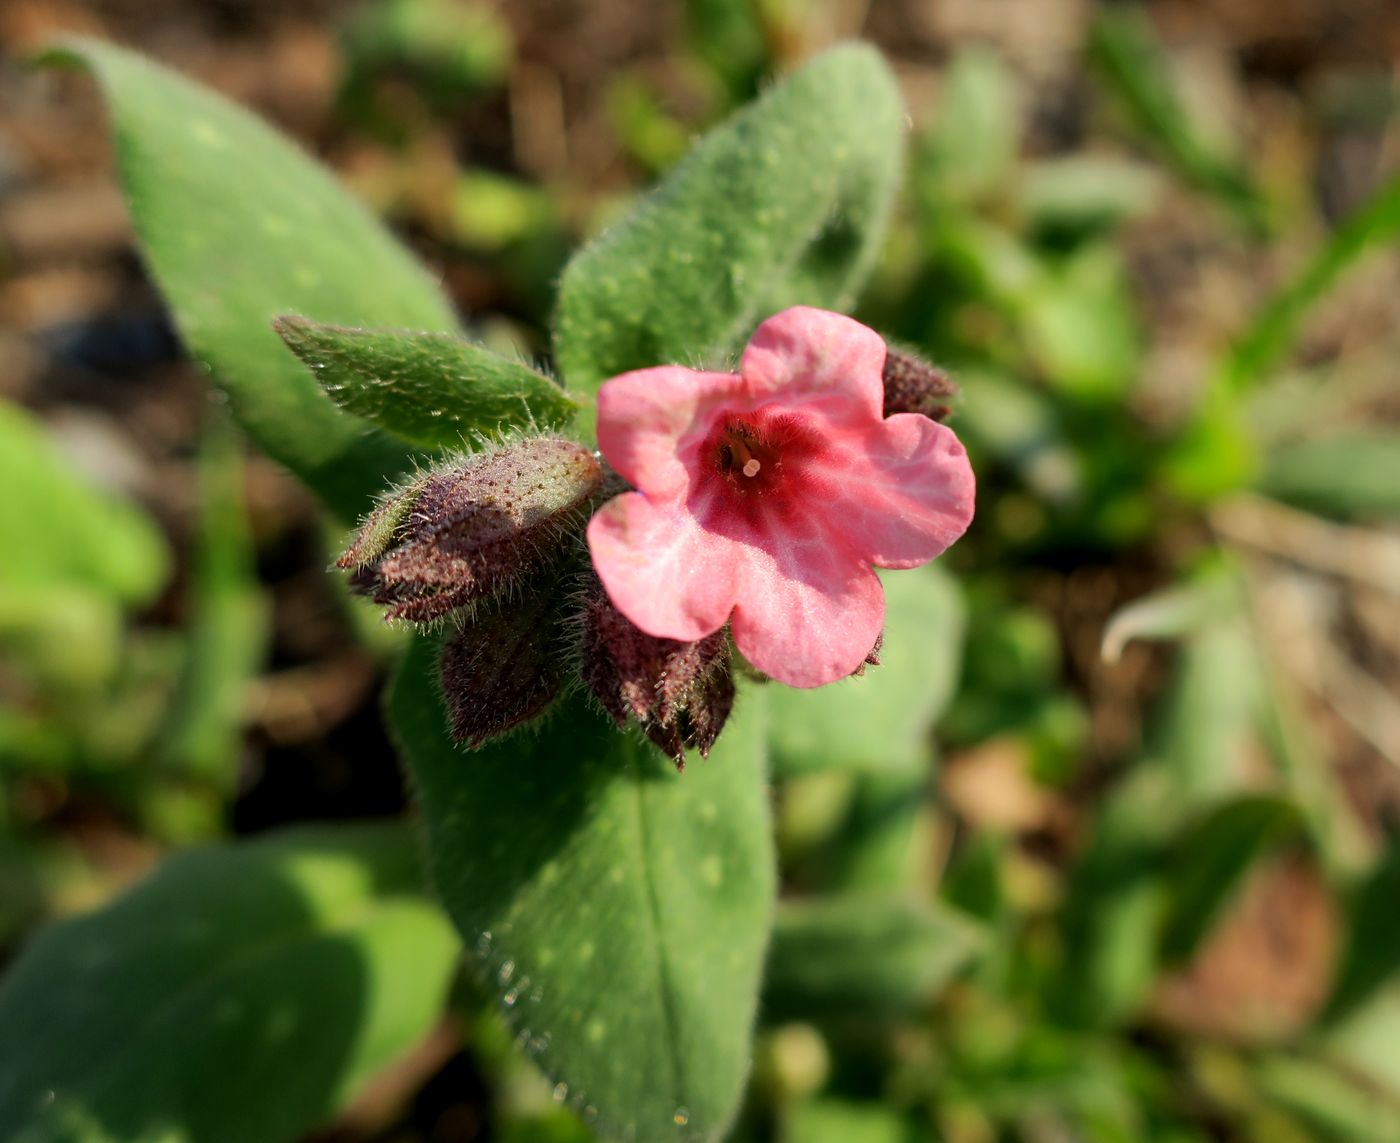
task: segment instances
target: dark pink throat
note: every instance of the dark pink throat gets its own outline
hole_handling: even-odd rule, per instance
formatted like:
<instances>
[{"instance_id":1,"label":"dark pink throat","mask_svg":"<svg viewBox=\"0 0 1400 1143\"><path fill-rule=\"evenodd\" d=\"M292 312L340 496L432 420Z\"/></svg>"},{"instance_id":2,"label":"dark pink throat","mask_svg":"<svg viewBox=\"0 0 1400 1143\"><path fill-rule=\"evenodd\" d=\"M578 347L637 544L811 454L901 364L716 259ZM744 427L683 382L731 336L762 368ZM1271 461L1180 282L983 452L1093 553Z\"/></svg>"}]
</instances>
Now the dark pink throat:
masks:
<instances>
[{"instance_id":1,"label":"dark pink throat","mask_svg":"<svg viewBox=\"0 0 1400 1143\"><path fill-rule=\"evenodd\" d=\"M813 463L828 449L825 439L807 419L788 412L772 412L761 409L748 414L723 417L703 447L701 457L723 492L723 500L744 516L762 506L770 512L777 502L801 496Z\"/></svg>"}]
</instances>

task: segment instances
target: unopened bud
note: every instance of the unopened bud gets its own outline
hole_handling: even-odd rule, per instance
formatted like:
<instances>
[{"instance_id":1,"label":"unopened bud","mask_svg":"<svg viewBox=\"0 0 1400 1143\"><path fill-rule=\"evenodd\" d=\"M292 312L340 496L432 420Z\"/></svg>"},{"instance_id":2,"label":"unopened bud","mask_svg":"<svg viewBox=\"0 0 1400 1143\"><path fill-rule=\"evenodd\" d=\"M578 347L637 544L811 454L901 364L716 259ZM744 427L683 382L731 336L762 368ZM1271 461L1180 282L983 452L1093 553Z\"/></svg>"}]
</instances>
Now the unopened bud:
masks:
<instances>
[{"instance_id":1,"label":"unopened bud","mask_svg":"<svg viewBox=\"0 0 1400 1143\"><path fill-rule=\"evenodd\" d=\"M620 727L631 717L636 720L649 740L673 760L680 771L684 769L686 747L696 749L706 758L730 714L735 695L727 637L722 630L692 643L655 637L642 632L619 612L596 582L586 601L583 620L582 679Z\"/></svg>"},{"instance_id":2,"label":"unopened bud","mask_svg":"<svg viewBox=\"0 0 1400 1143\"><path fill-rule=\"evenodd\" d=\"M887 354L882 373L884 384L884 400L883 415L887 417L899 413L918 413L937 421L943 420L952 410L946 399L955 396L958 389L943 370L925 362L910 352L887 344Z\"/></svg>"},{"instance_id":3,"label":"unopened bud","mask_svg":"<svg viewBox=\"0 0 1400 1143\"><path fill-rule=\"evenodd\" d=\"M458 629L447 636L440 649L439 673L454 740L474 748L543 714L564 688L567 658L559 615L559 595L550 579L520 599L481 607Z\"/></svg>"},{"instance_id":4,"label":"unopened bud","mask_svg":"<svg viewBox=\"0 0 1400 1143\"><path fill-rule=\"evenodd\" d=\"M543 436L516 442L428 474L414 482L368 517L337 566L352 569L351 588L388 607L387 618L427 623L499 594L564 553L570 525L580 521L580 510L604 483L600 460L577 442Z\"/></svg>"}]
</instances>

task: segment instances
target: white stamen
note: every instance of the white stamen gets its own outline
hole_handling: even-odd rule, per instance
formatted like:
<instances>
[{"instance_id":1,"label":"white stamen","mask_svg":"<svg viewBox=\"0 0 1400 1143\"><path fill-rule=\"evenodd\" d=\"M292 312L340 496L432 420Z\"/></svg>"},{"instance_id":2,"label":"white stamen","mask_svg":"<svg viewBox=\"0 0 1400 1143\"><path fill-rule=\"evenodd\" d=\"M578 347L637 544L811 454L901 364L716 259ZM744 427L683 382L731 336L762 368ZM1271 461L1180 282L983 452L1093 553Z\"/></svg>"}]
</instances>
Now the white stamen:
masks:
<instances>
[{"instance_id":1,"label":"white stamen","mask_svg":"<svg viewBox=\"0 0 1400 1143\"><path fill-rule=\"evenodd\" d=\"M749 459L744 465L742 469L743 474L747 477L753 477L757 475L760 470L761 466L760 462L756 459Z\"/></svg>"}]
</instances>

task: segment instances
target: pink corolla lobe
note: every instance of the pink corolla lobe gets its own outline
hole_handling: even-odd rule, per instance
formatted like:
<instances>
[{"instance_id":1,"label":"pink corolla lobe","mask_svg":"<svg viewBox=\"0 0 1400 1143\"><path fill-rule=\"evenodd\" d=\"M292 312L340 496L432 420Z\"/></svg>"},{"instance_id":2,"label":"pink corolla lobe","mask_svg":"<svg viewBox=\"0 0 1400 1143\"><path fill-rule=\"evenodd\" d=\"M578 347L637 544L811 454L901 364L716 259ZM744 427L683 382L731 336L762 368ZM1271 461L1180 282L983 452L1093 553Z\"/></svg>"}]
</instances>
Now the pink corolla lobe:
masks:
<instances>
[{"instance_id":1,"label":"pink corolla lobe","mask_svg":"<svg viewBox=\"0 0 1400 1143\"><path fill-rule=\"evenodd\" d=\"M595 568L614 605L644 633L689 643L730 624L736 647L756 669L797 688L823 685L857 672L882 634L885 598L873 567L913 568L938 556L965 532L973 516L975 482L964 448L950 429L916 412L883 416L886 343L878 334L847 316L794 306L760 324L733 375L664 365L623 374L603 384L598 401L598 441L603 456L634 489L607 502L589 521L588 542Z\"/></svg>"}]
</instances>

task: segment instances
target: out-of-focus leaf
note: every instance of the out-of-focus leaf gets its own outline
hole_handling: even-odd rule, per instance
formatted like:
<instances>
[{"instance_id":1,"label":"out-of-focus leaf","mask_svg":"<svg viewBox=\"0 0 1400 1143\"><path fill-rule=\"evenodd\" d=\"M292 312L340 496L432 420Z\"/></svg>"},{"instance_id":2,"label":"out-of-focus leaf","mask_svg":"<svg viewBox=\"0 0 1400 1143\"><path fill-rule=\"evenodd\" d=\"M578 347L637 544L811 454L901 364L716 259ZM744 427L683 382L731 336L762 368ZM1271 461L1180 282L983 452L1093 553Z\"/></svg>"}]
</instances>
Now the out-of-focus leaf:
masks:
<instances>
[{"instance_id":1,"label":"out-of-focus leaf","mask_svg":"<svg viewBox=\"0 0 1400 1143\"><path fill-rule=\"evenodd\" d=\"M911 1015L969 964L984 946L981 932L973 923L945 906L863 893L787 902L780 906L764 984L763 1013L768 1020L876 1019Z\"/></svg>"},{"instance_id":2,"label":"out-of-focus leaf","mask_svg":"<svg viewBox=\"0 0 1400 1143\"><path fill-rule=\"evenodd\" d=\"M727 352L748 335L759 318L797 301L840 310L848 305L878 250L897 185L902 153L903 111L895 81L879 54L863 44L840 46L800 68L723 126L710 133L654 192L620 223L589 244L567 265L561 285L556 331L556 356L568 387L590 395L603 380L627 370L665 363L691 363Z\"/></svg>"},{"instance_id":3,"label":"out-of-focus leaf","mask_svg":"<svg viewBox=\"0 0 1400 1143\"><path fill-rule=\"evenodd\" d=\"M1256 480L1261 463L1259 443L1244 415L1240 402L1221 386L1212 386L1208 392L1198 413L1174 443L1163 467L1163 475L1176 494L1195 504L1209 504L1241 489Z\"/></svg>"},{"instance_id":4,"label":"out-of-focus leaf","mask_svg":"<svg viewBox=\"0 0 1400 1143\"><path fill-rule=\"evenodd\" d=\"M933 202L976 200L997 191L1008 178L1019 152L1021 115L1013 80L1002 58L992 49L978 46L960 50L946 72L937 113L918 156L919 190Z\"/></svg>"},{"instance_id":5,"label":"out-of-focus leaf","mask_svg":"<svg viewBox=\"0 0 1400 1143\"><path fill-rule=\"evenodd\" d=\"M1109 662L1117 661L1126 645L1136 639L1177 640L1198 630L1215 619L1230 616L1237 609L1239 601L1232 579L1224 576L1213 576L1151 593L1123 606L1111 616L1105 628L1101 644L1102 657Z\"/></svg>"},{"instance_id":6,"label":"out-of-focus leaf","mask_svg":"<svg viewBox=\"0 0 1400 1143\"><path fill-rule=\"evenodd\" d=\"M785 1120L780 1136L783 1143L916 1143L922 1136L913 1124L898 1111L880 1103L860 1103L830 1099L819 1099L797 1105Z\"/></svg>"},{"instance_id":7,"label":"out-of-focus leaf","mask_svg":"<svg viewBox=\"0 0 1400 1143\"><path fill-rule=\"evenodd\" d=\"M0 563L0 588L9 593L22 588L91 591L121 603L137 604L149 601L167 576L168 555L163 540L153 524L133 505L92 485L55 447L42 423L16 406L0 402L0 541L5 547Z\"/></svg>"},{"instance_id":8,"label":"out-of-focus leaf","mask_svg":"<svg viewBox=\"0 0 1400 1143\"><path fill-rule=\"evenodd\" d=\"M1262 1060L1252 1070L1261 1090L1268 1098L1294 1111L1323 1133L1322 1138L1350 1143L1388 1143L1400 1137L1400 1107L1329 1066L1306 1058L1277 1056Z\"/></svg>"},{"instance_id":9,"label":"out-of-focus leaf","mask_svg":"<svg viewBox=\"0 0 1400 1143\"><path fill-rule=\"evenodd\" d=\"M1170 62L1146 17L1139 9L1119 6L1102 10L1094 26L1090 47L1091 59L1103 81L1128 109L1146 141L1160 149L1185 179L1217 197L1251 227L1257 228L1263 223L1263 204L1241 160L1206 140L1179 99L1170 72Z\"/></svg>"},{"instance_id":10,"label":"out-of-focus leaf","mask_svg":"<svg viewBox=\"0 0 1400 1143\"><path fill-rule=\"evenodd\" d=\"M32 836L12 835L6 827L5 783L0 782L0 947L8 953L15 941L38 922L72 900L80 900L92 892L98 879L81 850L71 839L50 836L41 840ZM5 772L3 757L7 744L7 723L13 712L0 709L0 774Z\"/></svg>"},{"instance_id":11,"label":"out-of-focus leaf","mask_svg":"<svg viewBox=\"0 0 1400 1143\"><path fill-rule=\"evenodd\" d=\"M515 244L551 234L561 226L556 203L543 187L486 169L474 169L461 172L452 189L451 232L454 240L473 249L498 254Z\"/></svg>"},{"instance_id":12,"label":"out-of-focus leaf","mask_svg":"<svg viewBox=\"0 0 1400 1143\"><path fill-rule=\"evenodd\" d=\"M513 49L509 26L490 5L467 0L383 0L355 8L342 27L351 85L370 81L364 73L392 67L412 73L416 88L444 100L470 94L502 81L509 70Z\"/></svg>"},{"instance_id":13,"label":"out-of-focus leaf","mask_svg":"<svg viewBox=\"0 0 1400 1143\"><path fill-rule=\"evenodd\" d=\"M686 43L710 72L722 80L733 100L742 101L755 96L762 77L769 66L769 44L765 33L764 16L772 10L759 10L748 0L686 0L687 30Z\"/></svg>"},{"instance_id":14,"label":"out-of-focus leaf","mask_svg":"<svg viewBox=\"0 0 1400 1143\"><path fill-rule=\"evenodd\" d=\"M775 770L781 778L832 768L873 771L922 769L928 753L931 728L952 694L960 666L964 631L963 609L957 584L938 568L896 572L883 576L886 599L886 626L879 667L867 667L864 675L818 690L770 687L770 722Z\"/></svg>"},{"instance_id":15,"label":"out-of-focus leaf","mask_svg":"<svg viewBox=\"0 0 1400 1143\"><path fill-rule=\"evenodd\" d=\"M857 776L844 821L832 842L832 860L826 884L837 891L931 891L931 835L934 829L929 793L930 775L925 767L914 767L908 772L868 773Z\"/></svg>"},{"instance_id":16,"label":"out-of-focus leaf","mask_svg":"<svg viewBox=\"0 0 1400 1143\"><path fill-rule=\"evenodd\" d=\"M1010 313L1017 313L1042 280L1044 268L1038 255L1022 238L1005 227L968 213L955 212L950 215L931 219L931 240L936 257L947 264L973 291L984 296L992 304Z\"/></svg>"},{"instance_id":17,"label":"out-of-focus leaf","mask_svg":"<svg viewBox=\"0 0 1400 1143\"><path fill-rule=\"evenodd\" d=\"M1392 983L1353 1010L1335 1026L1327 1030L1320 1042L1321 1051L1329 1058L1383 1090L1393 1100L1400 1101L1400 1053L1395 1050L1400 1038L1400 983Z\"/></svg>"},{"instance_id":18,"label":"out-of-focus leaf","mask_svg":"<svg viewBox=\"0 0 1400 1143\"><path fill-rule=\"evenodd\" d=\"M1052 990L1052 1006L1067 1023L1084 1026L1112 1025L1135 1014L1149 994L1158 970L1158 936L1168 894L1162 878L1164 855L1174 821L1162 808L1171 797L1169 778L1158 768L1140 767L1112 792L1095 818L1087 846L1070 873L1060 922L1065 950L1062 968L1062 985Z\"/></svg>"},{"instance_id":19,"label":"out-of-focus leaf","mask_svg":"<svg viewBox=\"0 0 1400 1143\"><path fill-rule=\"evenodd\" d=\"M206 433L200 468L202 512L191 577L191 613L179 689L163 730L159 747L164 765L175 772L199 776L230 793L237 778L237 764L248 686L261 665L267 644L269 608L257 581L253 543L243 501L243 467L237 439L222 422Z\"/></svg>"},{"instance_id":20,"label":"out-of-focus leaf","mask_svg":"<svg viewBox=\"0 0 1400 1143\"><path fill-rule=\"evenodd\" d=\"M1400 859L1400 840L1392 838L1381 858L1357 889L1350 906L1343 951L1330 996L1321 1018L1326 1022L1337 1023L1372 997L1400 970Z\"/></svg>"},{"instance_id":21,"label":"out-of-focus leaf","mask_svg":"<svg viewBox=\"0 0 1400 1143\"><path fill-rule=\"evenodd\" d=\"M1256 721L1264 688L1257 648L1247 624L1237 616L1208 625L1183 644L1177 668L1164 707L1150 730L1150 758L1161 761L1170 773L1173 790L1171 812L1181 816L1210 805L1242 788L1242 767L1256 741Z\"/></svg>"},{"instance_id":22,"label":"out-of-focus leaf","mask_svg":"<svg viewBox=\"0 0 1400 1143\"><path fill-rule=\"evenodd\" d=\"M260 446L306 481L342 519L356 519L390 480L410 466L408 446L337 410L298 362L289 356L271 326L273 317L291 312L338 324L450 331L457 326L451 305L435 283L373 216L320 166L262 122L213 93L134 53L97 41L74 38L49 53L48 59L82 65L95 75L109 100L120 173L141 247L192 355L229 391L235 413Z\"/></svg>"},{"instance_id":23,"label":"out-of-focus leaf","mask_svg":"<svg viewBox=\"0 0 1400 1143\"><path fill-rule=\"evenodd\" d=\"M1106 229L1149 211L1160 196L1162 180L1158 171L1137 162L1109 155L1079 154L1029 163L1019 174L1014 187L1022 214L1033 228L1044 233L1082 237Z\"/></svg>"},{"instance_id":24,"label":"out-of-focus leaf","mask_svg":"<svg viewBox=\"0 0 1400 1143\"><path fill-rule=\"evenodd\" d=\"M1273 497L1325 514L1346 517L1392 517L1400 515L1400 434L1381 431L1361 431L1314 438L1280 446L1268 459L1260 489Z\"/></svg>"},{"instance_id":25,"label":"out-of-focus leaf","mask_svg":"<svg viewBox=\"0 0 1400 1143\"><path fill-rule=\"evenodd\" d=\"M409 832L396 825L298 831L239 845L181 853L111 906L41 931L0 981L0 1135L17 1143L64 1140L291 1141L328 1117L371 1075L423 1035L442 1009L459 947L443 914L422 897L416 845Z\"/></svg>"},{"instance_id":26,"label":"out-of-focus leaf","mask_svg":"<svg viewBox=\"0 0 1400 1143\"><path fill-rule=\"evenodd\" d=\"M12 671L58 693L94 693L119 675L126 629L125 608L106 593L60 581L49 584L0 585L0 638Z\"/></svg>"},{"instance_id":27,"label":"out-of-focus leaf","mask_svg":"<svg viewBox=\"0 0 1400 1143\"><path fill-rule=\"evenodd\" d=\"M1309 311L1334 287L1344 273L1364 255L1389 248L1400 234L1400 177L1383 186L1368 203L1345 220L1292 281L1286 284L1255 316L1252 323L1224 363L1216 385L1229 392L1237 392L1267 380L1270 370L1276 367L1296 342L1300 328Z\"/></svg>"},{"instance_id":28,"label":"out-of-focus leaf","mask_svg":"<svg viewBox=\"0 0 1400 1143\"><path fill-rule=\"evenodd\" d=\"M1303 818L1295 804L1272 796L1244 796L1219 806L1178 842L1178 857L1166 878L1169 896L1161 943L1163 958L1170 963L1180 963L1190 958L1253 863L1282 841L1300 834Z\"/></svg>"},{"instance_id":29,"label":"out-of-focus leaf","mask_svg":"<svg viewBox=\"0 0 1400 1143\"><path fill-rule=\"evenodd\" d=\"M463 448L478 434L497 436L516 427L557 426L569 420L579 407L558 386L529 367L453 335L344 328L286 316L276 321L276 329L293 353L304 362L330 397L341 407L427 449Z\"/></svg>"},{"instance_id":30,"label":"out-of-focus leaf","mask_svg":"<svg viewBox=\"0 0 1400 1143\"><path fill-rule=\"evenodd\" d=\"M1059 640L1050 619L1037 608L1013 605L996 591L974 595L966 658L957 694L939 729L958 745L974 745L1005 731L1022 731L1035 722L1044 704L1051 699L1061 669Z\"/></svg>"},{"instance_id":31,"label":"out-of-focus leaf","mask_svg":"<svg viewBox=\"0 0 1400 1143\"><path fill-rule=\"evenodd\" d=\"M1049 385L1075 397L1098 402L1119 400L1134 380L1140 358L1139 334L1120 258L1110 246L1098 244L1084 248L1064 265L1046 270L1020 306L1029 351Z\"/></svg>"},{"instance_id":32,"label":"out-of-focus leaf","mask_svg":"<svg viewBox=\"0 0 1400 1143\"><path fill-rule=\"evenodd\" d=\"M626 73L612 84L608 93L608 108L616 133L632 159L648 172L659 173L668 170L685 154L690 141L689 132L682 122L667 112L654 92L639 76Z\"/></svg>"},{"instance_id":33,"label":"out-of-focus leaf","mask_svg":"<svg viewBox=\"0 0 1400 1143\"><path fill-rule=\"evenodd\" d=\"M1054 504L1065 504L1080 496L1085 477L1083 462L1069 444L1055 404L1049 396L997 374L968 371L959 375L960 393L957 426L960 434L968 435L970 446L984 449L1015 470L1038 497Z\"/></svg>"},{"instance_id":34,"label":"out-of-focus leaf","mask_svg":"<svg viewBox=\"0 0 1400 1143\"><path fill-rule=\"evenodd\" d=\"M750 688L708 759L692 761L684 775L637 737L621 733L579 702L569 703L534 736L520 735L471 754L452 745L437 688L431 642L413 644L392 690L389 712L423 810L430 867L439 893L465 939L476 970L501 1004L522 1045L593 1126L610 1136L655 1139L714 1139L723 1133L736 1110L748 1066L751 1028L776 886L765 772L764 688Z\"/></svg>"}]
</instances>

